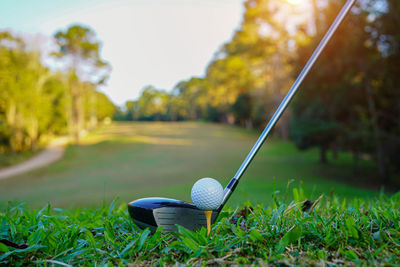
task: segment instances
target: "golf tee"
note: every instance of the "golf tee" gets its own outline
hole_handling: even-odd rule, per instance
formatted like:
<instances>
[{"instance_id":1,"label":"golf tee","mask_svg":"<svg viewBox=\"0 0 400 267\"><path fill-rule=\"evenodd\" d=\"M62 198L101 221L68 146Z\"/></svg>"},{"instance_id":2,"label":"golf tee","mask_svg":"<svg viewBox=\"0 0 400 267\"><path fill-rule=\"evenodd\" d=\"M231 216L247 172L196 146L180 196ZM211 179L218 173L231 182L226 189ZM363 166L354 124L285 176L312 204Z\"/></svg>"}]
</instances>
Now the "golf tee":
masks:
<instances>
[{"instance_id":1,"label":"golf tee","mask_svg":"<svg viewBox=\"0 0 400 267\"><path fill-rule=\"evenodd\" d=\"M211 224L212 210L206 210L205 212L207 224L207 235L209 235L211 231Z\"/></svg>"}]
</instances>

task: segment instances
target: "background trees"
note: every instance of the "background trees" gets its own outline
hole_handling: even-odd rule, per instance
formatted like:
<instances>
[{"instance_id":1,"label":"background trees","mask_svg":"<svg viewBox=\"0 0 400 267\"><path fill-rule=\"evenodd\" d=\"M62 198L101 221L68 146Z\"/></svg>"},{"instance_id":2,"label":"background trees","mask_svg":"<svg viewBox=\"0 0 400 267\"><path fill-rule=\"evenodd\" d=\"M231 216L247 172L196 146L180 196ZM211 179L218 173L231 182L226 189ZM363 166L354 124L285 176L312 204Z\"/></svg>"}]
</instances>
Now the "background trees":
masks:
<instances>
[{"instance_id":1,"label":"background trees","mask_svg":"<svg viewBox=\"0 0 400 267\"><path fill-rule=\"evenodd\" d=\"M89 122L91 128L95 127L97 123L97 112L96 95L93 89L98 83L104 82L108 75L109 66L100 56L100 43L96 38L94 31L89 28L78 25L74 25L63 31L57 32L54 37L60 50L53 55L63 60L66 66L66 70L68 74L69 102L70 110L68 118L69 128L75 139L75 142L78 142L82 131L85 127L85 106L89 107L90 118ZM89 100L86 106L84 102L85 95Z\"/></svg>"},{"instance_id":2,"label":"background trees","mask_svg":"<svg viewBox=\"0 0 400 267\"><path fill-rule=\"evenodd\" d=\"M44 136L72 133L69 129L74 129L75 138L82 129L88 129L96 124L98 120L102 121L107 117L111 118L116 107L105 95L97 91L97 86L104 78L100 72L94 72L93 68L100 69L106 65L99 59L99 48L98 43L80 41L75 43L77 38L69 35L57 34L59 42L63 44L62 49L65 58L67 53L71 53L70 59L74 61L75 68L60 72L53 71L42 63L41 56L41 51L34 51L27 49L24 40L6 31L0 33L0 152L21 152L29 150L37 150ZM89 61L92 69L84 68L91 71L90 75L78 76L78 65L82 68L81 60ZM91 34L86 28L79 26L74 26L65 32L69 33L75 31L85 34L81 38ZM90 81L87 77L96 76L98 80L94 79ZM89 39L95 38L92 35Z\"/></svg>"},{"instance_id":3,"label":"background trees","mask_svg":"<svg viewBox=\"0 0 400 267\"><path fill-rule=\"evenodd\" d=\"M390 21L391 26L395 25L400 26L399 19L400 14L397 1L375 1L359 1L352 15L348 17L346 21L347 27L341 27L304 85L304 89L297 98L293 107L296 111L295 123L292 128L292 135L299 147L319 146L321 153L321 160L326 161L326 150L331 149L338 149L353 152L356 171L358 159L361 155L370 155L377 163L379 175L384 183L390 183L389 174L393 172L398 159L395 155L399 151L398 128L398 108L399 90L398 75L393 74L398 70L399 63L390 60L399 56L398 44L400 40L398 34L391 30L385 31L385 22ZM320 11L324 16L319 19L321 28L327 28L335 13L340 7L341 2L329 1L325 8ZM311 45L299 47L299 65L306 59L311 51Z\"/></svg>"},{"instance_id":4,"label":"background trees","mask_svg":"<svg viewBox=\"0 0 400 267\"><path fill-rule=\"evenodd\" d=\"M352 153L354 158L354 171L357 173L359 158L370 158L376 161L378 172L382 183L390 183L390 173L399 171L400 131L400 35L398 29L400 25L400 3L395 0L360 0L341 26L306 80L291 106L285 113L274 133L284 139L292 139L301 150L316 147L320 150L320 162L329 163L328 151L332 151L333 157L337 157L339 151L347 151ZM264 128L267 119L271 116L303 66L346 0L310 0L312 16L308 21L303 14L299 18L286 2L274 0L248 0L244 3L245 11L241 25L231 40L222 46L208 66L204 77L194 77L178 83L168 98L163 91L153 91L153 94L164 94L163 106L179 106L181 116L171 116L168 109L163 109L166 113L162 115L146 106L140 105L148 96L145 92L133 105L136 114L147 114L132 119L158 119L167 120L188 119L193 120L202 119L239 125L251 128ZM172 100L176 103L165 103Z\"/></svg>"},{"instance_id":5,"label":"background trees","mask_svg":"<svg viewBox=\"0 0 400 267\"><path fill-rule=\"evenodd\" d=\"M396 0L360 0L337 32L305 82L301 90L276 127L275 134L284 139L291 139L300 149L319 148L321 163L330 163L329 152L336 157L339 150L353 153L355 173L360 158L368 158L376 161L378 173L384 183L389 183L391 173L400 171L400 120L400 35L398 29L400 25L400 3ZM129 101L116 113L115 118L121 120L206 120L238 125L249 128L263 128L267 119L271 116L319 41L346 0L310 0L310 12L313 16L298 15L288 2L279 0L246 0L244 4L245 10L242 22L230 41L221 46L207 67L204 77L192 77L181 81L170 91L149 86L145 87L137 100ZM41 62L41 51L28 50L23 40L8 32L0 32L0 151L16 152L36 149L45 135L72 134L78 143L82 132L95 128L98 123L113 115L115 107L99 89L109 75L110 67L100 56L101 43L90 28L78 25L74 25L66 29L59 31L53 36L58 50L52 54L62 68L58 72Z\"/></svg>"}]
</instances>

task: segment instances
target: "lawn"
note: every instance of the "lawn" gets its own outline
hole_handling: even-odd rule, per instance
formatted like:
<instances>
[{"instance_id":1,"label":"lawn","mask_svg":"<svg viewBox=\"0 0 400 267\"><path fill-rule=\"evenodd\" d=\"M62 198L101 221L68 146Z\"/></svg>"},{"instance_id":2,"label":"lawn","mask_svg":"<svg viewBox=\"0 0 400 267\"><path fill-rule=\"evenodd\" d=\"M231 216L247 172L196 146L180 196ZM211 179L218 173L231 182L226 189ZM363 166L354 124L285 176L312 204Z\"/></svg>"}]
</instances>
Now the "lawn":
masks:
<instances>
[{"instance_id":1,"label":"lawn","mask_svg":"<svg viewBox=\"0 0 400 267\"><path fill-rule=\"evenodd\" d=\"M21 153L0 153L0 169L8 167L22 162L30 158L40 152L40 150L34 152L30 151L25 152Z\"/></svg>"},{"instance_id":2,"label":"lawn","mask_svg":"<svg viewBox=\"0 0 400 267\"><path fill-rule=\"evenodd\" d=\"M126 202L138 198L152 196L164 196L190 201L190 188L196 180L202 177L212 177L217 179L225 186L251 148L258 136L256 131L216 124L192 122L165 123L159 122L135 122L133 123L116 123L100 129L84 138L80 145L69 146L62 160L52 165L23 175L0 181L0 209L5 209L9 200L15 203L25 202L27 207L40 207L49 202L54 207L66 208L79 206L96 207L104 202L108 203L117 197ZM329 165L318 164L318 150L299 151L290 143L272 139L268 139L245 174L228 204L231 208L248 200L254 204L261 203L268 204L272 201L271 194L277 190L282 191L290 180L295 179L295 187L302 181L308 186L310 198L323 194L329 195L333 189L338 197L352 198L356 197L371 198L377 195L376 191L366 188L366 182L376 176L372 163L365 161L361 161L361 172L354 177L351 156L347 154L340 154L338 160L331 160Z\"/></svg>"},{"instance_id":3,"label":"lawn","mask_svg":"<svg viewBox=\"0 0 400 267\"><path fill-rule=\"evenodd\" d=\"M217 178L224 186L234 173L258 136L257 132L218 124L186 122L178 123L116 123L88 135L80 145L68 146L64 158L54 165L14 178L0 181L0 265L21 266L30 265L51 266L143 265L160 266L180 263L190 265L264 264L283 266L300 265L305 266L369 265L400 264L400 193L390 195L367 188L370 180L376 176L372 162L361 161L361 171L356 177L353 173L351 157L344 153L327 165L319 164L317 150L300 152L290 143L273 139L268 140L247 171L232 198L213 226L211 235L207 236L205 228L194 233L179 226L179 233L151 233L148 229L142 230L133 224L126 209L126 202L140 197L161 196L190 200L190 188L198 178L208 176ZM112 201L117 195L121 198Z\"/></svg>"},{"instance_id":4,"label":"lawn","mask_svg":"<svg viewBox=\"0 0 400 267\"><path fill-rule=\"evenodd\" d=\"M35 265L44 266L165 266L181 264L197 266L223 266L233 264L250 264L270 266L363 266L398 266L400 262L400 194L389 197L383 194L373 200L355 199L351 202L340 200L333 195L305 205L305 194L294 194L294 202L287 202L277 196L272 206L260 205L235 212L230 208L223 211L214 225L210 237L204 228L194 233L178 226L178 233L161 233L161 227L153 234L148 229L140 230L131 221L127 212L125 203L116 202L95 208L53 209L49 206L45 206L39 211L28 210L21 206L13 206L0 215L0 265L19 266ZM301 192L301 188L293 188L293 192Z\"/></svg>"}]
</instances>

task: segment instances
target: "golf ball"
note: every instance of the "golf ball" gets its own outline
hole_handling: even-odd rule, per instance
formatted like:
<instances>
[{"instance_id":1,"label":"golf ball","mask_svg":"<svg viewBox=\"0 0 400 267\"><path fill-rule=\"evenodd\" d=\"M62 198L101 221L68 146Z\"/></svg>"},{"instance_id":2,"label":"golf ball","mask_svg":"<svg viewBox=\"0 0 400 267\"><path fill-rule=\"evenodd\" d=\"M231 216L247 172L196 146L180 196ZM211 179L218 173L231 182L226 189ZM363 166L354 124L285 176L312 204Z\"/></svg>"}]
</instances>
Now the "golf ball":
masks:
<instances>
[{"instance_id":1,"label":"golf ball","mask_svg":"<svg viewBox=\"0 0 400 267\"><path fill-rule=\"evenodd\" d=\"M192 188L191 193L191 198L193 202L199 209L206 210L214 210L218 208L222 202L223 198L223 189L220 183L216 180L212 178L202 178L195 183Z\"/></svg>"}]
</instances>

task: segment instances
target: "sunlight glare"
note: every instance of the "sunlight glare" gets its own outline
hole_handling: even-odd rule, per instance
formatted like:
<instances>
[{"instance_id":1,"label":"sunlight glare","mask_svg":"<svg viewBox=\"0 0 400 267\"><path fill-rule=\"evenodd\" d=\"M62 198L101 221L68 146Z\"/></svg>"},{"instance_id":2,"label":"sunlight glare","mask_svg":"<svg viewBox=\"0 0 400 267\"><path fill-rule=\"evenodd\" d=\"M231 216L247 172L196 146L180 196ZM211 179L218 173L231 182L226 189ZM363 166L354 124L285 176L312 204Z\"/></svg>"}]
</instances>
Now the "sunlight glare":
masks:
<instances>
[{"instance_id":1,"label":"sunlight glare","mask_svg":"<svg viewBox=\"0 0 400 267\"><path fill-rule=\"evenodd\" d=\"M303 0L286 0L289 4L296 5L300 4L302 1Z\"/></svg>"}]
</instances>

